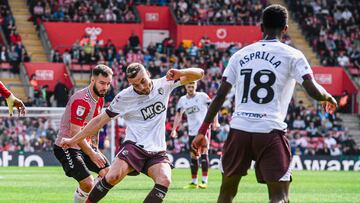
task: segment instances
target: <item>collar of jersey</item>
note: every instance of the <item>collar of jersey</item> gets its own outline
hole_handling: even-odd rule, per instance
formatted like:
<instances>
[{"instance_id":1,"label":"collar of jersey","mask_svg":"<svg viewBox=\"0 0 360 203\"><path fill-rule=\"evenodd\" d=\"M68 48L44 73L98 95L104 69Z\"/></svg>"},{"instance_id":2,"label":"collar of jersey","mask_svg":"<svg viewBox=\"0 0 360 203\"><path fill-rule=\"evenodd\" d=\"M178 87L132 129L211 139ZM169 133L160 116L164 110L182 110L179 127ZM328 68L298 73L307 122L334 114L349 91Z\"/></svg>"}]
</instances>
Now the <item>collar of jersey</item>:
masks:
<instances>
[{"instance_id":1,"label":"collar of jersey","mask_svg":"<svg viewBox=\"0 0 360 203\"><path fill-rule=\"evenodd\" d=\"M259 40L259 42L279 42L279 40L277 39L272 39L268 40Z\"/></svg>"},{"instance_id":2,"label":"collar of jersey","mask_svg":"<svg viewBox=\"0 0 360 203\"><path fill-rule=\"evenodd\" d=\"M191 99L195 97L197 92L196 93L195 91L194 96L190 97L187 93L186 95L188 99Z\"/></svg>"},{"instance_id":3,"label":"collar of jersey","mask_svg":"<svg viewBox=\"0 0 360 203\"><path fill-rule=\"evenodd\" d=\"M87 89L88 93L94 102L98 102L97 101L92 95L90 91L90 90L89 86Z\"/></svg>"}]
</instances>

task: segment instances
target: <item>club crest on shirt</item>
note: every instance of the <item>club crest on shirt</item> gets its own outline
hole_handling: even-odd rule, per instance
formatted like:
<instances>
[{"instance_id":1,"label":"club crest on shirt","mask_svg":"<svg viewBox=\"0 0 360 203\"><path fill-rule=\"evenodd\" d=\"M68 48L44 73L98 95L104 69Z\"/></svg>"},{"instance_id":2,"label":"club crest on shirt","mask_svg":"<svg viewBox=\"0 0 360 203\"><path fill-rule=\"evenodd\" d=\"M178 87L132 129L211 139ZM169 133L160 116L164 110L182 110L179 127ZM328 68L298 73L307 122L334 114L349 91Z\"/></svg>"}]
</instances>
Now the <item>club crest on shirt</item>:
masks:
<instances>
[{"instance_id":1,"label":"club crest on shirt","mask_svg":"<svg viewBox=\"0 0 360 203\"><path fill-rule=\"evenodd\" d=\"M164 89L163 88L159 88L158 91L159 94L162 95L164 94Z\"/></svg>"},{"instance_id":2,"label":"club crest on shirt","mask_svg":"<svg viewBox=\"0 0 360 203\"><path fill-rule=\"evenodd\" d=\"M76 111L76 115L79 116L83 116L85 112L85 110L86 108L82 106L78 106Z\"/></svg>"},{"instance_id":3,"label":"club crest on shirt","mask_svg":"<svg viewBox=\"0 0 360 203\"><path fill-rule=\"evenodd\" d=\"M128 150L125 149L121 151L121 153L123 156L127 156L128 154Z\"/></svg>"}]
</instances>

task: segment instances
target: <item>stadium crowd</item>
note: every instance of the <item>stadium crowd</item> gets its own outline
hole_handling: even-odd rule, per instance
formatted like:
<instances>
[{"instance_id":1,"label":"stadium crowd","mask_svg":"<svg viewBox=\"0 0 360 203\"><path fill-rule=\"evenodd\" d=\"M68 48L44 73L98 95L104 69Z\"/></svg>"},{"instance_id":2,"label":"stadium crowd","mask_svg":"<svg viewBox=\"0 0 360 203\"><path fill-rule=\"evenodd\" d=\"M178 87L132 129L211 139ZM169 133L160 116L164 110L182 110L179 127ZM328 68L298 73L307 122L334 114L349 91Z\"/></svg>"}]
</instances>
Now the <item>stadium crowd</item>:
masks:
<instances>
[{"instance_id":1,"label":"stadium crowd","mask_svg":"<svg viewBox=\"0 0 360 203\"><path fill-rule=\"evenodd\" d=\"M125 77L125 69L127 65L132 62L140 62L145 64L150 73L155 78L163 77L169 68L202 67L205 71L206 75L203 80L198 82L198 91L206 92L211 97L213 97L220 84L221 76L224 68L227 64L231 55L241 47L231 46L223 50L218 49L212 44L204 38L198 44L193 43L188 48L181 44L176 48L172 39L168 38L161 43L156 44L150 44L146 49L142 51L137 43L131 44L130 41L137 36L131 36L129 39L129 44L123 49L118 49L109 41L103 46L94 48L94 53L100 57L89 63L94 65L98 63L103 63L108 65L114 70L114 77L111 90L105 101L111 101L115 94L120 90L127 87L128 83ZM338 155L341 154L354 154L359 153L353 140L341 124L341 119L338 114L330 115L322 111L320 107L314 108L305 108L302 103L296 104L292 102L289 108L289 113L286 119L289 127L289 132L288 134L292 148L293 154L315 155L322 154ZM226 101L219 115L219 121L221 128L212 131L211 153L220 153L224 142L230 129L229 122L234 104L233 99L234 94L232 91L228 96ZM189 150L187 130L187 125L185 121L179 128L179 136L176 140L167 135L168 150L174 153L183 152ZM180 97L185 94L185 88L178 88L170 98L166 126L169 135L171 130L176 110L175 111L176 104ZM70 55L71 59L69 65L73 62L78 63L77 59L72 58L77 50L83 51L79 42L76 42L70 51L65 51L62 56L57 52L58 58L64 62L66 55ZM48 143L53 142L42 135L46 135L46 128L39 128L44 130L40 132L29 131L35 133L24 137L35 138L40 142L44 139L47 139L41 143ZM120 120L118 128L122 128L117 132L124 133L124 125Z\"/></svg>"},{"instance_id":2,"label":"stadium crowd","mask_svg":"<svg viewBox=\"0 0 360 203\"><path fill-rule=\"evenodd\" d=\"M171 9L173 10L178 22L182 24L197 24L201 25L216 24L243 25L253 25L257 24L260 20L262 10L267 6L267 0L243 1L239 0L229 1L218 0L210 1L198 0L194 1L186 0L181 0L179 1L171 1L170 4Z\"/></svg>"},{"instance_id":3,"label":"stadium crowd","mask_svg":"<svg viewBox=\"0 0 360 203\"><path fill-rule=\"evenodd\" d=\"M360 69L360 12L360 2L355 0L341 1L328 0L320 1L309 1L289 0L289 8L294 16L298 21L304 33L310 44L317 53L320 58L323 65L330 66L340 66L348 68L352 68Z\"/></svg>"},{"instance_id":4,"label":"stadium crowd","mask_svg":"<svg viewBox=\"0 0 360 203\"><path fill-rule=\"evenodd\" d=\"M19 64L22 62L28 62L31 60L22 42L21 36L17 33L16 28L15 19L12 14L7 1L1 1L0 6L0 23L6 39L9 44L7 47L5 44L0 44L0 63L9 63L13 73L19 73Z\"/></svg>"},{"instance_id":5,"label":"stadium crowd","mask_svg":"<svg viewBox=\"0 0 360 203\"><path fill-rule=\"evenodd\" d=\"M39 117L39 118L34 117L18 118L20 119L11 118L7 118L3 117L5 118L0 118L0 151L7 151L30 152L48 151L52 150L55 139L57 134L57 130L51 119Z\"/></svg>"},{"instance_id":6,"label":"stadium crowd","mask_svg":"<svg viewBox=\"0 0 360 203\"><path fill-rule=\"evenodd\" d=\"M61 1L41 0L31 1L29 0L28 3L30 12L31 12L34 23L38 25L43 21L50 21L77 22L112 22L116 23L123 22L134 22L137 20L136 13L134 9L134 3L132 0L120 1L103 1L91 0L85 1L81 0L67 1Z\"/></svg>"},{"instance_id":7,"label":"stadium crowd","mask_svg":"<svg viewBox=\"0 0 360 203\"><path fill-rule=\"evenodd\" d=\"M116 93L128 86L125 74L125 69L128 64L134 62L140 62L146 66L153 78L163 77L169 68L176 68L199 67L205 70L206 75L203 80L198 82L198 91L204 91L212 98L219 87L222 73L228 62L231 55L241 48L242 44L233 44L228 47L220 49L205 36L199 42L185 43L176 46L175 41L169 37L159 43L150 43L148 47L141 49L139 37L133 34L129 37L128 44L124 47L116 47L110 39L102 44L97 40L91 41L90 36L85 35L62 53L57 50L53 51L52 62L62 62L71 68L73 65L92 66L100 63L107 65L113 69L114 75L112 87L105 101L111 101ZM341 119L338 114L332 115L325 113L319 108L305 108L302 103L296 104L292 102L289 108L289 113L286 119L289 127L289 137L293 154L311 155L326 154L334 155L359 153L352 138L341 125ZM187 24L197 22L201 24L233 24L252 25L259 22L260 12L266 4L266 1L233 1L223 1L216 0L211 3L206 1L190 1L186 0L174 1L135 1L135 3L158 4L163 5L168 3L176 15L179 22ZM129 0L125 1L105 1L101 4L96 1L54 1L39 0L35 1L28 1L35 23L48 20L57 21L83 21L130 22L136 18L126 18L126 13L132 13L128 16L135 16L133 8L134 2ZM50 120L43 118L27 118L16 121L11 119L2 118L0 128L0 149L30 151L47 150L52 147L53 138L56 133ZM185 88L178 88L170 99L166 127L168 133L167 140L169 151L176 153L189 150L186 121L179 127L179 135L177 139L171 139L169 135L171 130L175 114L175 106L180 97L185 94ZM233 99L233 91L228 97L219 115L220 128L212 131L211 153L219 153L230 129L229 122L234 104ZM343 46L340 39L347 39L347 37L340 37L335 43L332 53L343 48L346 52L341 52L351 56L355 54L359 47L359 32L355 33L353 29L342 26L334 29L334 24L329 24L327 33L332 33L331 36L338 36L337 32L350 34L348 38L354 43L350 46ZM297 16L306 18L302 24L305 31L312 25L314 29L321 25L326 25L316 20L320 16L313 13L316 3L308 4L301 1L290 2L291 7L304 5L304 9L294 14ZM27 106L50 106L49 97L52 93L46 92L46 87L38 87L33 103L28 103ZM1 14L4 18L2 26L15 25L14 20L2 6ZM319 40L321 27L318 35L312 30L307 33L307 37L316 44ZM123 135L125 126L120 118L117 131ZM284 43L291 45L291 39L286 35L283 40ZM36 85L36 78L31 77L30 83ZM108 18L106 13L110 11L113 18ZM63 101L61 106L65 105L67 101ZM0 61L4 54L0 53ZM62 97L57 98L67 98L68 94ZM307 23L312 20L317 23ZM3 46L0 50L7 50ZM352 19L359 20L357 16ZM21 44L21 40L15 44ZM348 22L343 19L342 23ZM323 60L325 58L319 53ZM359 31L359 27L354 29ZM15 29L12 34L16 34Z\"/></svg>"}]
</instances>

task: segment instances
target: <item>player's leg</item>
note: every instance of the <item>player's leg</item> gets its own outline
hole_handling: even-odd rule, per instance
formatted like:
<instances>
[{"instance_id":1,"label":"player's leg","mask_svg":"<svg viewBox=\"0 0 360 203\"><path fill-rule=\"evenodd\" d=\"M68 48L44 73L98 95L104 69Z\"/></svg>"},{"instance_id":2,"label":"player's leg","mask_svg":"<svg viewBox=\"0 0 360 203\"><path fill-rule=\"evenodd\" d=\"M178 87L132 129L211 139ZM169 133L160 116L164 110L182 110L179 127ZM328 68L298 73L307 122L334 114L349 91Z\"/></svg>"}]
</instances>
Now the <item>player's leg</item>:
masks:
<instances>
[{"instance_id":1,"label":"player's leg","mask_svg":"<svg viewBox=\"0 0 360 203\"><path fill-rule=\"evenodd\" d=\"M147 172L148 176L152 178L155 183L154 187L153 188L148 195L144 201L144 203L158 203L162 202L165 197L169 187L171 183L171 168L169 164L167 163L158 163L149 167L148 171Z\"/></svg>"},{"instance_id":2,"label":"player's leg","mask_svg":"<svg viewBox=\"0 0 360 203\"><path fill-rule=\"evenodd\" d=\"M266 134L261 134L254 136L257 139L253 139L254 145L257 149L253 149L261 153L256 154L256 162L255 169L258 182L267 184L269 197L269 202L277 202L286 203L290 201L288 195L289 191L289 187L291 180L291 170L290 168L291 156L289 144L284 132L278 131L276 130Z\"/></svg>"},{"instance_id":3,"label":"player's leg","mask_svg":"<svg viewBox=\"0 0 360 203\"><path fill-rule=\"evenodd\" d=\"M222 175L222 181L220 189L220 193L218 199L218 203L229 203L233 200L237 193L239 182L240 184L241 176L232 176L228 177L223 174Z\"/></svg>"},{"instance_id":4,"label":"player's leg","mask_svg":"<svg viewBox=\"0 0 360 203\"><path fill-rule=\"evenodd\" d=\"M228 137L224 144L223 155L221 159L220 169L223 173L222 177L222 181L220 189L220 193L218 199L218 203L228 203L232 202L235 197L237 193L239 182L240 184L241 177L247 175L247 171L250 167L252 158L251 149L251 137L250 133L234 129L231 129Z\"/></svg>"},{"instance_id":5,"label":"player's leg","mask_svg":"<svg viewBox=\"0 0 360 203\"><path fill-rule=\"evenodd\" d=\"M74 195L74 203L83 203L91 190L93 186L93 178L84 161L81 151L76 149L64 149L54 144L54 153L56 157L61 163L66 175L75 179L80 184L75 190Z\"/></svg>"},{"instance_id":6,"label":"player's leg","mask_svg":"<svg viewBox=\"0 0 360 203\"><path fill-rule=\"evenodd\" d=\"M289 201L288 195L290 183L289 181L285 181L281 182L267 182L267 184L269 196L270 203L288 203Z\"/></svg>"},{"instance_id":7,"label":"player's leg","mask_svg":"<svg viewBox=\"0 0 360 203\"><path fill-rule=\"evenodd\" d=\"M184 185L184 189L194 189L198 188L198 177L199 161L197 156L192 152L190 152L190 168L192 180L191 183L185 186ZM193 140L194 140L195 136L189 136L189 145L190 147Z\"/></svg>"},{"instance_id":8,"label":"player's leg","mask_svg":"<svg viewBox=\"0 0 360 203\"><path fill-rule=\"evenodd\" d=\"M83 158L83 159L86 165L89 170L98 174L98 175L94 180L94 185L104 177L106 177L105 176L109 170L110 163L106 157L101 153L101 155L105 161L105 166L103 168L99 168L96 164L91 161L90 157L84 153L82 154ZM94 149L95 151L99 151L95 148Z\"/></svg>"},{"instance_id":9,"label":"player's leg","mask_svg":"<svg viewBox=\"0 0 360 203\"><path fill-rule=\"evenodd\" d=\"M91 191L86 201L88 203L94 203L100 201L108 192L112 187L118 183L129 173L133 170L126 161L122 160L123 159L116 158L113 163L112 163L108 172L105 176L105 177L100 180L94 187Z\"/></svg>"},{"instance_id":10,"label":"player's leg","mask_svg":"<svg viewBox=\"0 0 360 203\"><path fill-rule=\"evenodd\" d=\"M74 196L74 203L84 203L90 192L94 184L94 180L92 176L91 175L84 179L79 181L79 186L75 189Z\"/></svg>"},{"instance_id":11,"label":"player's leg","mask_svg":"<svg viewBox=\"0 0 360 203\"><path fill-rule=\"evenodd\" d=\"M200 185L199 183L199 188L204 189L208 188L207 187L208 181L208 177L209 161L208 150L210 145L210 141L211 137L210 130L208 130L207 135L209 141L206 149L205 147L201 153L201 159L202 177L202 181Z\"/></svg>"}]
</instances>

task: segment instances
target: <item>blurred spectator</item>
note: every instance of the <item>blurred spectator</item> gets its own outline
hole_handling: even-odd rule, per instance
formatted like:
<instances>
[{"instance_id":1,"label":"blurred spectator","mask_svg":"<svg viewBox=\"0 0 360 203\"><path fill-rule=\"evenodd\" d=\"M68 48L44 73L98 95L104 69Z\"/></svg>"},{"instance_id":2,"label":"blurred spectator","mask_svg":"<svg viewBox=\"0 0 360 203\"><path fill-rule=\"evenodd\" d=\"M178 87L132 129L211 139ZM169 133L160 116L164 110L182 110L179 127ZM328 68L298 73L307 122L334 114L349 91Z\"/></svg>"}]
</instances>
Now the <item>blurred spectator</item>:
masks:
<instances>
[{"instance_id":1,"label":"blurred spectator","mask_svg":"<svg viewBox=\"0 0 360 203\"><path fill-rule=\"evenodd\" d=\"M324 1L288 1L289 7L293 14L295 19L297 19L307 39L318 55L322 64L328 66L334 66L338 65L347 68L359 68L359 64L360 36L360 27L358 26L360 19L359 11L360 7L359 1L353 0L343 1L322 0ZM343 2L339 4L333 2Z\"/></svg>"},{"instance_id":2,"label":"blurred spectator","mask_svg":"<svg viewBox=\"0 0 360 203\"><path fill-rule=\"evenodd\" d=\"M69 91L65 84L64 84L60 81L58 81L55 86L54 91L54 98L56 102L56 106L59 107L65 107L67 103L68 99Z\"/></svg>"},{"instance_id":3,"label":"blurred spectator","mask_svg":"<svg viewBox=\"0 0 360 203\"><path fill-rule=\"evenodd\" d=\"M29 1L30 12L31 12L34 22L34 24L38 24L42 21L54 21L77 22L134 22L137 20L135 15L135 11L134 7L133 0L102 1L94 0L89 0L85 1L81 0L63 1L41 0L37 1Z\"/></svg>"},{"instance_id":4,"label":"blurred spectator","mask_svg":"<svg viewBox=\"0 0 360 203\"><path fill-rule=\"evenodd\" d=\"M136 49L134 48L139 48L140 46L140 42L139 37L134 33L136 32L132 32L132 33L128 40L129 40L129 44L131 48Z\"/></svg>"},{"instance_id":5,"label":"blurred spectator","mask_svg":"<svg viewBox=\"0 0 360 203\"><path fill-rule=\"evenodd\" d=\"M178 22L185 24L211 24L250 25L254 25L260 21L261 14L262 10L267 3L264 1L257 0L251 1L228 1L216 0L211 2L198 0L193 1L187 0L181 0L179 1L171 1L170 4L171 9L173 9Z\"/></svg>"}]
</instances>

